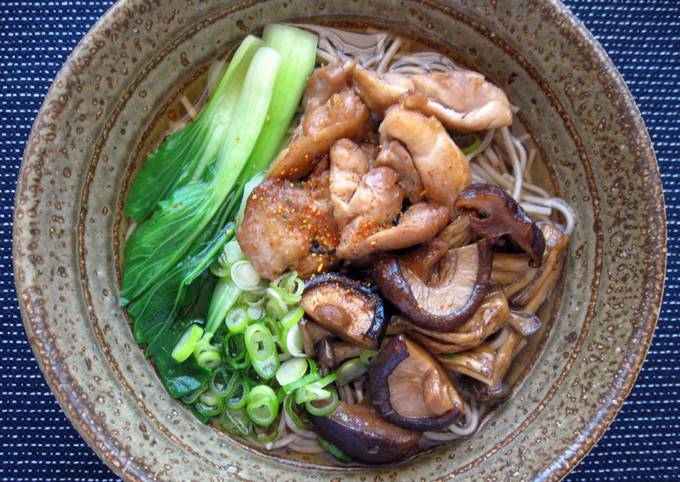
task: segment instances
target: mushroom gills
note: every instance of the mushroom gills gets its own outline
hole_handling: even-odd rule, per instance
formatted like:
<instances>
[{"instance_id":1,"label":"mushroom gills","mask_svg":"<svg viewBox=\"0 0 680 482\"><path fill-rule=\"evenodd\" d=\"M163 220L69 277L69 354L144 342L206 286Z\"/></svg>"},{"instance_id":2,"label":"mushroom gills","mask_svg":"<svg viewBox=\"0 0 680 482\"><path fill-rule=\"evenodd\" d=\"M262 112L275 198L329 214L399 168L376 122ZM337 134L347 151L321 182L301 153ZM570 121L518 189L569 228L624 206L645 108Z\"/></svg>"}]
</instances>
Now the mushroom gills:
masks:
<instances>
[{"instance_id":1,"label":"mushroom gills","mask_svg":"<svg viewBox=\"0 0 680 482\"><path fill-rule=\"evenodd\" d=\"M368 385L370 397L377 412L391 422L406 429L420 431L438 430L448 426L463 414L463 402L444 368L423 348L403 335L399 335L391 338L382 348L370 368Z\"/></svg>"},{"instance_id":2,"label":"mushroom gills","mask_svg":"<svg viewBox=\"0 0 680 482\"><path fill-rule=\"evenodd\" d=\"M447 244L439 240L434 240L402 256L387 256L375 264L373 275L384 296L417 325L427 329L442 332L452 331L467 321L475 312L482 302L487 292L491 266L491 240L483 240L477 243L450 250Z\"/></svg>"},{"instance_id":3,"label":"mushroom gills","mask_svg":"<svg viewBox=\"0 0 680 482\"><path fill-rule=\"evenodd\" d=\"M328 440L353 459L367 463L389 463L404 459L417 445L422 436L418 433L406 430L395 425L380 417L368 403L352 404L341 402L335 411L327 416L311 416L312 423L319 435Z\"/></svg>"},{"instance_id":4,"label":"mushroom gills","mask_svg":"<svg viewBox=\"0 0 680 482\"><path fill-rule=\"evenodd\" d=\"M470 226L477 235L483 238L499 238L506 235L511 239L531 257L531 266L536 267L541 265L543 253L545 248L545 240L542 232L517 202L498 186L487 184L480 183L472 185L460 193L456 199L454 205L457 210L466 213L470 216Z\"/></svg>"},{"instance_id":5,"label":"mushroom gills","mask_svg":"<svg viewBox=\"0 0 680 482\"><path fill-rule=\"evenodd\" d=\"M307 314L311 318L322 327L346 341L364 348L377 348L384 333L386 327L383 302L380 296L365 285L341 275L335 274L326 274L314 278L307 283L300 304Z\"/></svg>"}]
</instances>

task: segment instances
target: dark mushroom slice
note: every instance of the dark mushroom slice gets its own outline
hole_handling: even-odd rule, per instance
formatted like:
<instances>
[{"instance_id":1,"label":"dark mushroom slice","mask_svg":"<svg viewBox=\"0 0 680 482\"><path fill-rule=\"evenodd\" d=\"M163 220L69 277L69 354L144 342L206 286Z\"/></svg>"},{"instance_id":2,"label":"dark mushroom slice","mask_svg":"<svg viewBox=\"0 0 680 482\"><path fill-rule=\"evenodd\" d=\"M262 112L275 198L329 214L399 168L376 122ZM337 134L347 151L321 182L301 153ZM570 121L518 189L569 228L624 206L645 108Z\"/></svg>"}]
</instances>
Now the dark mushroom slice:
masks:
<instances>
[{"instance_id":1,"label":"dark mushroom slice","mask_svg":"<svg viewBox=\"0 0 680 482\"><path fill-rule=\"evenodd\" d=\"M528 256L522 254L502 253L494 253L493 257L491 278L493 282L500 284L511 305L526 313L535 313L548 296L558 280L563 266L570 238L558 227L549 223L542 223L540 227L546 242L541 268L531 268Z\"/></svg>"},{"instance_id":2,"label":"dark mushroom slice","mask_svg":"<svg viewBox=\"0 0 680 482\"><path fill-rule=\"evenodd\" d=\"M368 387L370 397L377 412L391 422L404 428L418 431L439 430L448 426L463 415L463 401L445 370L426 350L403 335L398 335L390 339L382 348L370 368Z\"/></svg>"},{"instance_id":3,"label":"dark mushroom slice","mask_svg":"<svg viewBox=\"0 0 680 482\"><path fill-rule=\"evenodd\" d=\"M499 238L504 235L508 236L531 257L531 266L536 267L541 266L545 243L543 233L525 212L519 204L502 189L496 185L478 183L472 185L458 195L454 205L457 210L467 213L470 217L470 228L479 236L483 238Z\"/></svg>"},{"instance_id":4,"label":"dark mushroom slice","mask_svg":"<svg viewBox=\"0 0 680 482\"><path fill-rule=\"evenodd\" d=\"M300 304L307 314L311 318L324 328L344 340L365 348L378 348L386 327L384 312L384 305L381 297L367 286L344 276L330 273L322 275L314 278L307 283Z\"/></svg>"},{"instance_id":5,"label":"dark mushroom slice","mask_svg":"<svg viewBox=\"0 0 680 482\"><path fill-rule=\"evenodd\" d=\"M512 388L504 382L501 383L495 387L490 387L487 385L476 380L472 380L470 390L473 396L478 402L493 405L497 405L506 401L512 396Z\"/></svg>"},{"instance_id":6,"label":"dark mushroom slice","mask_svg":"<svg viewBox=\"0 0 680 482\"><path fill-rule=\"evenodd\" d=\"M302 335L305 354L311 357L315 357L317 354L317 345L321 340L335 337L332 333L310 320L303 318L298 325Z\"/></svg>"},{"instance_id":7,"label":"dark mushroom slice","mask_svg":"<svg viewBox=\"0 0 680 482\"><path fill-rule=\"evenodd\" d=\"M312 423L320 436L328 440L353 459L366 463L377 464L395 462L403 459L411 453L419 442L421 435L416 432L405 430L391 423L379 416L369 404L365 403L351 405L341 401L335 411L327 416L311 416Z\"/></svg>"},{"instance_id":8,"label":"dark mushroom slice","mask_svg":"<svg viewBox=\"0 0 680 482\"><path fill-rule=\"evenodd\" d=\"M327 338L323 338L319 343L317 349L319 356L319 361L322 365L332 369L337 367L344 361L350 358L358 357L363 350L360 346L342 341L333 341Z\"/></svg>"},{"instance_id":9,"label":"dark mushroom slice","mask_svg":"<svg viewBox=\"0 0 680 482\"><path fill-rule=\"evenodd\" d=\"M434 240L402 256L393 255L384 257L374 265L373 275L384 296L417 325L433 331L444 332L453 331L468 320L479 307L487 293L491 267L491 240L483 240L477 243L450 250L447 244L439 240Z\"/></svg>"},{"instance_id":10,"label":"dark mushroom slice","mask_svg":"<svg viewBox=\"0 0 680 482\"><path fill-rule=\"evenodd\" d=\"M469 320L452 332L442 332L426 329L413 323L405 317L398 315L392 317L388 329L387 334L405 333L426 347L430 352L438 354L443 353L453 353L463 351L478 345L494 333L506 326L510 320L510 312L507 300L499 288L493 287L477 310ZM532 320L526 320L528 324Z\"/></svg>"}]
</instances>

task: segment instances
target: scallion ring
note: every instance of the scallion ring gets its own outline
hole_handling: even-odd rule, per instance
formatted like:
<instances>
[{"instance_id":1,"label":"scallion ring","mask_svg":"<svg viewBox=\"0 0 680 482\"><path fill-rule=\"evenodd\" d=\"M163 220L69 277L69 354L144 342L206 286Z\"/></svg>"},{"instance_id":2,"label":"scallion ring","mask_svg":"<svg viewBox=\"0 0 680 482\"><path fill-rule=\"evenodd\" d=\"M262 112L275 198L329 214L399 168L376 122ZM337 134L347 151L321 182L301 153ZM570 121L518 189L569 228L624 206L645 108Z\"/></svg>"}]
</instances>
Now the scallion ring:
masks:
<instances>
[{"instance_id":1,"label":"scallion ring","mask_svg":"<svg viewBox=\"0 0 680 482\"><path fill-rule=\"evenodd\" d=\"M220 366L222 361L219 348L211 344L207 343L198 347L194 352L194 356L198 365L204 368L210 369L214 369Z\"/></svg>"},{"instance_id":2,"label":"scallion ring","mask_svg":"<svg viewBox=\"0 0 680 482\"><path fill-rule=\"evenodd\" d=\"M337 390L333 387L331 387L327 390L330 392L330 396L324 399L306 402L305 404L305 408L311 415L320 416L325 416L329 415L335 411L339 404L339 399Z\"/></svg>"},{"instance_id":3,"label":"scallion ring","mask_svg":"<svg viewBox=\"0 0 680 482\"><path fill-rule=\"evenodd\" d=\"M225 400L225 404L227 408L232 409L240 409L245 407L247 397L249 390L248 382L243 378L239 377L236 382L231 392L227 396Z\"/></svg>"},{"instance_id":4,"label":"scallion ring","mask_svg":"<svg viewBox=\"0 0 680 482\"><path fill-rule=\"evenodd\" d=\"M359 378L367 373L368 367L357 358L344 362L336 371L337 377L336 383L340 386L345 385Z\"/></svg>"},{"instance_id":5,"label":"scallion ring","mask_svg":"<svg viewBox=\"0 0 680 482\"><path fill-rule=\"evenodd\" d=\"M230 332L235 333L241 332L245 330L249 323L251 319L248 315L246 309L239 307L234 307L229 310L226 316L225 321L226 325Z\"/></svg>"},{"instance_id":6,"label":"scallion ring","mask_svg":"<svg viewBox=\"0 0 680 482\"><path fill-rule=\"evenodd\" d=\"M276 372L276 379L282 387L294 382L302 378L305 374L309 365L306 360L302 358L291 358L282 363Z\"/></svg>"},{"instance_id":7,"label":"scallion ring","mask_svg":"<svg viewBox=\"0 0 680 482\"><path fill-rule=\"evenodd\" d=\"M279 410L279 402L276 394L272 388L266 385L259 385L250 390L247 396L246 407L246 413L250 419L254 423L259 426L265 427L271 424L277 417Z\"/></svg>"},{"instance_id":8,"label":"scallion ring","mask_svg":"<svg viewBox=\"0 0 680 482\"><path fill-rule=\"evenodd\" d=\"M261 278L250 262L246 260L240 260L233 264L230 272L232 280L237 287L244 291L254 291L261 287Z\"/></svg>"},{"instance_id":9,"label":"scallion ring","mask_svg":"<svg viewBox=\"0 0 680 482\"><path fill-rule=\"evenodd\" d=\"M362 364L363 363L366 367L370 366L373 361L377 356L378 355L378 351L369 349L366 349L360 353L359 358Z\"/></svg>"},{"instance_id":10,"label":"scallion ring","mask_svg":"<svg viewBox=\"0 0 680 482\"><path fill-rule=\"evenodd\" d=\"M171 354L172 358L181 363L188 359L194 351L197 345L201 339L204 333L204 331L202 327L193 323L185 332L175 346Z\"/></svg>"}]
</instances>

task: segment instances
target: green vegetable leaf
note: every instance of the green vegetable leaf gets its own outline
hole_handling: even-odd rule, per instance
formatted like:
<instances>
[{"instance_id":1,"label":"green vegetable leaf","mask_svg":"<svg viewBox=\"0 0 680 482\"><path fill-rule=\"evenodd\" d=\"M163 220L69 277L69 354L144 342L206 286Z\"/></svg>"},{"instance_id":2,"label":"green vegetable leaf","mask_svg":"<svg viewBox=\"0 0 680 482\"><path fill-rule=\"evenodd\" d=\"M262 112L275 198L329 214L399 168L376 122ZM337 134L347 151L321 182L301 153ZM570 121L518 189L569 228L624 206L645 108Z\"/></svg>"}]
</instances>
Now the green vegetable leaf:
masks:
<instances>
[{"instance_id":1,"label":"green vegetable leaf","mask_svg":"<svg viewBox=\"0 0 680 482\"><path fill-rule=\"evenodd\" d=\"M204 109L195 121L169 136L153 154L147 158L142 168L135 178L126 201L125 214L138 222L147 219L156 208L158 203L178 188L185 185L192 179L201 179L207 167L216 161L218 152L230 123L231 117L249 65L256 51L263 43L261 39L249 35L236 51L224 75Z\"/></svg>"}]
</instances>

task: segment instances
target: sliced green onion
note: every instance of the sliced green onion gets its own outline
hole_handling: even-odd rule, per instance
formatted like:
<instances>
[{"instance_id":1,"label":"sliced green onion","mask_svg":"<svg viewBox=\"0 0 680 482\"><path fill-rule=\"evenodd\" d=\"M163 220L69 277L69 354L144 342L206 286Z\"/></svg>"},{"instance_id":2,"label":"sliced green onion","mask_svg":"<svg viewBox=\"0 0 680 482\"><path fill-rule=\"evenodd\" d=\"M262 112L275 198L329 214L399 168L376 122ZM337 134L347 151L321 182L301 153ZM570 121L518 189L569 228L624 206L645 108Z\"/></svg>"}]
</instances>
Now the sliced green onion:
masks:
<instances>
[{"instance_id":1,"label":"sliced green onion","mask_svg":"<svg viewBox=\"0 0 680 482\"><path fill-rule=\"evenodd\" d=\"M252 360L252 366L260 377L266 380L268 380L274 377L280 365L279 355L275 354L264 360Z\"/></svg>"},{"instance_id":2,"label":"sliced green onion","mask_svg":"<svg viewBox=\"0 0 680 482\"><path fill-rule=\"evenodd\" d=\"M295 399L296 403L300 404L311 401L318 400L323 400L332 396L331 392L323 388L337 379L337 374L330 374L317 381L304 386L300 388L296 391Z\"/></svg>"},{"instance_id":3,"label":"sliced green onion","mask_svg":"<svg viewBox=\"0 0 680 482\"><path fill-rule=\"evenodd\" d=\"M241 332L245 330L250 320L247 313L245 309L241 307L234 307L227 313L225 319L226 325L230 332L235 333Z\"/></svg>"},{"instance_id":4,"label":"sliced green onion","mask_svg":"<svg viewBox=\"0 0 680 482\"><path fill-rule=\"evenodd\" d=\"M282 319L288 312L288 306L282 298L280 294L280 290L275 290L269 287L266 291L267 298L265 304L265 308L267 313L274 318L278 320Z\"/></svg>"},{"instance_id":5,"label":"sliced green onion","mask_svg":"<svg viewBox=\"0 0 680 482\"><path fill-rule=\"evenodd\" d=\"M261 278L250 262L246 260L241 260L233 264L231 268L231 278L236 285L243 291L254 291L261 287Z\"/></svg>"},{"instance_id":6,"label":"sliced green onion","mask_svg":"<svg viewBox=\"0 0 680 482\"><path fill-rule=\"evenodd\" d=\"M203 392L204 392L209 388L207 384L204 386L199 388L193 392L190 393L181 398L182 402L188 405L191 405L195 403Z\"/></svg>"},{"instance_id":7,"label":"sliced green onion","mask_svg":"<svg viewBox=\"0 0 680 482\"><path fill-rule=\"evenodd\" d=\"M264 310L259 307L253 306L249 306L246 311L247 315L250 320L257 320L261 319L264 315Z\"/></svg>"},{"instance_id":8,"label":"sliced green onion","mask_svg":"<svg viewBox=\"0 0 680 482\"><path fill-rule=\"evenodd\" d=\"M296 271L292 271L282 275L277 278L272 282L272 286L278 287L283 290L287 293L291 295L302 295L304 288L304 282L298 277L298 273Z\"/></svg>"},{"instance_id":9,"label":"sliced green onion","mask_svg":"<svg viewBox=\"0 0 680 482\"><path fill-rule=\"evenodd\" d=\"M249 436L253 431L251 422L243 410L224 410L220 415L218 423L227 433L234 435Z\"/></svg>"},{"instance_id":10,"label":"sliced green onion","mask_svg":"<svg viewBox=\"0 0 680 482\"><path fill-rule=\"evenodd\" d=\"M324 438L320 437L318 439L319 444L329 453L334 457L343 463L347 463L351 462L351 458L348 456L341 450L338 447Z\"/></svg>"},{"instance_id":11,"label":"sliced green onion","mask_svg":"<svg viewBox=\"0 0 680 482\"><path fill-rule=\"evenodd\" d=\"M279 410L279 403L276 394L272 388L266 385L259 385L250 390L247 396L246 413L251 420L257 425L265 427L271 424L277 417Z\"/></svg>"},{"instance_id":12,"label":"sliced green onion","mask_svg":"<svg viewBox=\"0 0 680 482\"><path fill-rule=\"evenodd\" d=\"M281 301L287 305L293 305L299 303L301 299L301 294L292 294L281 288L276 286L270 286L267 290L267 295L273 297L278 297Z\"/></svg>"},{"instance_id":13,"label":"sliced green onion","mask_svg":"<svg viewBox=\"0 0 680 482\"><path fill-rule=\"evenodd\" d=\"M360 359L356 358L345 362L336 370L338 386L343 386L357 379L366 374L368 370L367 366L361 363Z\"/></svg>"},{"instance_id":14,"label":"sliced green onion","mask_svg":"<svg viewBox=\"0 0 680 482\"><path fill-rule=\"evenodd\" d=\"M300 430L308 430L311 428L309 423L301 418L295 409L294 404L294 397L290 396L285 396L283 403L284 409L297 428Z\"/></svg>"},{"instance_id":15,"label":"sliced green onion","mask_svg":"<svg viewBox=\"0 0 680 482\"><path fill-rule=\"evenodd\" d=\"M320 416L325 416L329 415L335 411L339 404L339 397L336 389L332 387L328 390L330 393L330 397L316 401L310 401L305 403L305 408L311 415Z\"/></svg>"},{"instance_id":16,"label":"sliced green onion","mask_svg":"<svg viewBox=\"0 0 680 482\"><path fill-rule=\"evenodd\" d=\"M209 344L201 344L194 352L194 356L198 365L208 369L214 369L220 366L222 360L219 348L217 346Z\"/></svg>"},{"instance_id":17,"label":"sliced green onion","mask_svg":"<svg viewBox=\"0 0 680 482\"><path fill-rule=\"evenodd\" d=\"M220 278L213 292L208 312L208 316L204 339L205 341L209 342L225 318L227 313L234 305L240 296L242 291L228 278Z\"/></svg>"},{"instance_id":18,"label":"sliced green onion","mask_svg":"<svg viewBox=\"0 0 680 482\"><path fill-rule=\"evenodd\" d=\"M285 351L294 357L298 357L302 358L306 357L304 350L304 341L298 324L294 324L291 328L284 332L285 338L282 342Z\"/></svg>"},{"instance_id":19,"label":"sliced green onion","mask_svg":"<svg viewBox=\"0 0 680 482\"><path fill-rule=\"evenodd\" d=\"M193 323L186 331L175 346L171 354L172 358L181 363L188 359L194 351L204 332L203 328Z\"/></svg>"},{"instance_id":20,"label":"sliced green onion","mask_svg":"<svg viewBox=\"0 0 680 482\"><path fill-rule=\"evenodd\" d=\"M474 134L474 140L472 144L462 149L462 150L465 155L469 155L475 152L480 148L481 144L481 139L478 135Z\"/></svg>"},{"instance_id":21,"label":"sliced green onion","mask_svg":"<svg viewBox=\"0 0 680 482\"><path fill-rule=\"evenodd\" d=\"M246 348L252 361L263 361L276 355L276 349L272 335L269 329L262 323L254 323L247 327L244 337Z\"/></svg>"},{"instance_id":22,"label":"sliced green onion","mask_svg":"<svg viewBox=\"0 0 680 482\"><path fill-rule=\"evenodd\" d=\"M245 344L243 333L234 334L236 333L228 333L224 338L223 342L222 342L227 364L234 369L244 369L249 363L247 356L247 350Z\"/></svg>"},{"instance_id":23,"label":"sliced green onion","mask_svg":"<svg viewBox=\"0 0 680 482\"><path fill-rule=\"evenodd\" d=\"M304 315L304 310L299 306L292 309L281 319L280 323L283 329L287 330L298 323Z\"/></svg>"},{"instance_id":24,"label":"sliced green onion","mask_svg":"<svg viewBox=\"0 0 680 482\"><path fill-rule=\"evenodd\" d=\"M282 387L282 392L285 394L289 394L298 389L312 383L318 381L322 377L317 373L311 373L306 375L300 379L295 382L289 384Z\"/></svg>"},{"instance_id":25,"label":"sliced green onion","mask_svg":"<svg viewBox=\"0 0 680 482\"><path fill-rule=\"evenodd\" d=\"M265 299L262 295L256 293L250 292L245 292L243 295L243 299L246 304L250 307L261 307L264 305Z\"/></svg>"},{"instance_id":26,"label":"sliced green onion","mask_svg":"<svg viewBox=\"0 0 680 482\"><path fill-rule=\"evenodd\" d=\"M226 366L221 366L213 372L209 386L211 391L224 398L230 395L239 379L238 374Z\"/></svg>"},{"instance_id":27,"label":"sliced green onion","mask_svg":"<svg viewBox=\"0 0 680 482\"><path fill-rule=\"evenodd\" d=\"M282 363L276 373L276 379L281 386L287 385L301 379L305 374L309 365L306 360L302 358L291 358Z\"/></svg>"},{"instance_id":28,"label":"sliced green onion","mask_svg":"<svg viewBox=\"0 0 680 482\"><path fill-rule=\"evenodd\" d=\"M223 251L223 257L226 266L231 266L237 262L246 259L237 240L233 239L225 244Z\"/></svg>"},{"instance_id":29,"label":"sliced green onion","mask_svg":"<svg viewBox=\"0 0 680 482\"><path fill-rule=\"evenodd\" d=\"M238 378L231 393L227 397L225 400L225 404L227 408L232 409L240 409L245 407L246 403L247 397L249 390L248 384L246 380L242 378Z\"/></svg>"},{"instance_id":30,"label":"sliced green onion","mask_svg":"<svg viewBox=\"0 0 680 482\"><path fill-rule=\"evenodd\" d=\"M361 362L362 363L366 366L370 366L373 361L378 354L378 351L369 349L366 349L360 353L359 358Z\"/></svg>"},{"instance_id":31,"label":"sliced green onion","mask_svg":"<svg viewBox=\"0 0 680 482\"><path fill-rule=\"evenodd\" d=\"M209 389L201 395L193 406L194 410L201 415L210 417L218 415L224 409L223 399Z\"/></svg>"}]
</instances>

